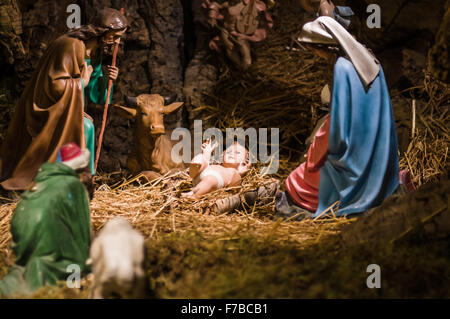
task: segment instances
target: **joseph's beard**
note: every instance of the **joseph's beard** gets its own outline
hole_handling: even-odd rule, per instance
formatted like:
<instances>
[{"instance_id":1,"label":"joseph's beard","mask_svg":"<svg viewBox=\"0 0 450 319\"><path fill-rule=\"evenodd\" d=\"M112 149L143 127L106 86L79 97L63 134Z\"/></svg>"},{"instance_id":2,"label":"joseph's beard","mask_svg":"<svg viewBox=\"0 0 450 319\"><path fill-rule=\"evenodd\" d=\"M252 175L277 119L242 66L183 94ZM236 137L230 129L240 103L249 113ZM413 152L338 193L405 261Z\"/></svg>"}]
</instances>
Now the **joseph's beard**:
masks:
<instances>
[{"instance_id":1,"label":"joseph's beard","mask_svg":"<svg viewBox=\"0 0 450 319\"><path fill-rule=\"evenodd\" d=\"M107 43L103 43L102 48L102 54L112 54L114 45L114 43L109 44Z\"/></svg>"}]
</instances>

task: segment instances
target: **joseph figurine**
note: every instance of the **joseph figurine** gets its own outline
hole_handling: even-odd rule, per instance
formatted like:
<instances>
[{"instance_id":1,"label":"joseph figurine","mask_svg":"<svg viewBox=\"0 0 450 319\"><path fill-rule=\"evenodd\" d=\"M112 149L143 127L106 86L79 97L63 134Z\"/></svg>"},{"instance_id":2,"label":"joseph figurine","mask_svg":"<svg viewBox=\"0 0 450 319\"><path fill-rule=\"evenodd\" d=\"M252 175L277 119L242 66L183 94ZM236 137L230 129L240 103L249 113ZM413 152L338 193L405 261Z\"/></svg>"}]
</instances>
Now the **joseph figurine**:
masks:
<instances>
[{"instance_id":1,"label":"joseph figurine","mask_svg":"<svg viewBox=\"0 0 450 319\"><path fill-rule=\"evenodd\" d=\"M95 104L104 104L106 100L108 79L116 80L118 75L118 67L106 66L102 69L102 55L109 52L124 34L128 25L127 19L118 10L107 8L99 11L91 23L71 30L51 43L38 64L31 79L17 103L14 116L9 126L0 151L0 182L3 188L10 190L22 190L28 188L43 162L56 162L58 150L62 145L73 142L95 154L94 146L95 134L93 122L84 112L87 97ZM90 165L91 173L94 174L94 160L91 154Z\"/></svg>"}]
</instances>

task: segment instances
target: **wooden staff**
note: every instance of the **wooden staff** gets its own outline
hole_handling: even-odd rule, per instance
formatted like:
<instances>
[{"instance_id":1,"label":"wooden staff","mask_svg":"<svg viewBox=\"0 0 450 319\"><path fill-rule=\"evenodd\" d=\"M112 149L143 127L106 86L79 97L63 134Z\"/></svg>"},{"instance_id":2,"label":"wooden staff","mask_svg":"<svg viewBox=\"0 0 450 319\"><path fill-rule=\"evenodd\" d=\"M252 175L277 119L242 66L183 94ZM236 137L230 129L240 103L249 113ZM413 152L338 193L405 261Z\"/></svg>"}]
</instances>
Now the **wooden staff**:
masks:
<instances>
[{"instance_id":1,"label":"wooden staff","mask_svg":"<svg viewBox=\"0 0 450 319\"><path fill-rule=\"evenodd\" d=\"M113 81L110 78L108 82L108 87L105 105L104 108L103 116L102 125L98 141L97 151L96 152L95 162L94 166L96 172L97 170L98 162L100 154L102 143L104 133L106 124L108 109L110 98ZM116 66L116 60L119 47L120 39L121 38L119 38L114 47L112 62L112 66ZM125 9L121 8L121 13L124 14L124 10Z\"/></svg>"}]
</instances>

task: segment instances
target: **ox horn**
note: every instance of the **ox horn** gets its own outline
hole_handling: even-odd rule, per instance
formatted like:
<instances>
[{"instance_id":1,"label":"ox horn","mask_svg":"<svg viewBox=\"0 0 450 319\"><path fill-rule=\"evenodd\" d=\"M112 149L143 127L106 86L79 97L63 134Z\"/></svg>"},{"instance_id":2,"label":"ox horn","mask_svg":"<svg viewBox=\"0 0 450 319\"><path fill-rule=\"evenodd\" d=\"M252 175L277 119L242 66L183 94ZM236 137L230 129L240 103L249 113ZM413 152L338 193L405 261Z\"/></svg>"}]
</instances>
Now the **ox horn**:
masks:
<instances>
[{"instance_id":1,"label":"ox horn","mask_svg":"<svg viewBox=\"0 0 450 319\"><path fill-rule=\"evenodd\" d=\"M164 98L164 101L165 105L168 105L172 103L176 100L177 96L177 95L178 94L174 93L170 95L166 95L162 98Z\"/></svg>"},{"instance_id":2,"label":"ox horn","mask_svg":"<svg viewBox=\"0 0 450 319\"><path fill-rule=\"evenodd\" d=\"M131 97L126 95L124 99L126 105L130 107L137 107L137 97Z\"/></svg>"}]
</instances>

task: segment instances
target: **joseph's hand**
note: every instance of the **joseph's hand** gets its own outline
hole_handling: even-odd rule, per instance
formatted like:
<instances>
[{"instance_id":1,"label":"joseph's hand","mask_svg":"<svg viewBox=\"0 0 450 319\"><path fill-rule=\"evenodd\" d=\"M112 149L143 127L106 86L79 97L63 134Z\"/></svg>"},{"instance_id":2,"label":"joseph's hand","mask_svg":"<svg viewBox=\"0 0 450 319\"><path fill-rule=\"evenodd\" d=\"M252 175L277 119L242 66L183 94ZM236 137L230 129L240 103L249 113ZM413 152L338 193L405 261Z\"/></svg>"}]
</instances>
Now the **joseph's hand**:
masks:
<instances>
[{"instance_id":1,"label":"joseph's hand","mask_svg":"<svg viewBox=\"0 0 450 319\"><path fill-rule=\"evenodd\" d=\"M106 73L109 79L115 81L117 79L119 71L118 67L114 66L107 66L106 69Z\"/></svg>"}]
</instances>

